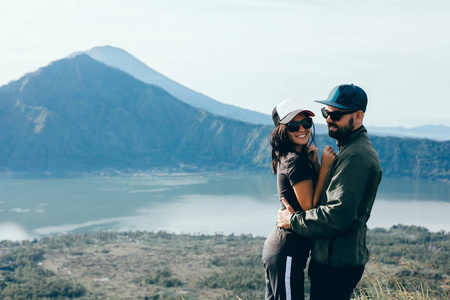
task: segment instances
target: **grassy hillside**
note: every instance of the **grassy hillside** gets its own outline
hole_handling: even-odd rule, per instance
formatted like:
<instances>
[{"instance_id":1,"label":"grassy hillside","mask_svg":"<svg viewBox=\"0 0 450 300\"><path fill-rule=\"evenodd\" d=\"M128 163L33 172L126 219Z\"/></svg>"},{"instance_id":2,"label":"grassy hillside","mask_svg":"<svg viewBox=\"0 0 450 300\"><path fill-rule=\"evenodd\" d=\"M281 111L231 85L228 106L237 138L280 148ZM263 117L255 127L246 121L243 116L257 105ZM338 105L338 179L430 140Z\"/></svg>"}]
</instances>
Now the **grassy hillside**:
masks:
<instances>
[{"instance_id":1,"label":"grassy hillside","mask_svg":"<svg viewBox=\"0 0 450 300\"><path fill-rule=\"evenodd\" d=\"M260 259L264 238L248 236L220 235L211 236L195 235L177 235L165 233L133 232L120 233L110 232L101 232L94 234L79 234L49 237L34 241L12 242L4 241L0 243L0 299L66 299L70 298L85 299L263 299L264 283L264 274ZM447 299L450 294L450 245L449 232L431 233L420 227L395 226L388 230L378 229L369 231L369 243L373 256L361 283L356 299Z\"/></svg>"}]
</instances>

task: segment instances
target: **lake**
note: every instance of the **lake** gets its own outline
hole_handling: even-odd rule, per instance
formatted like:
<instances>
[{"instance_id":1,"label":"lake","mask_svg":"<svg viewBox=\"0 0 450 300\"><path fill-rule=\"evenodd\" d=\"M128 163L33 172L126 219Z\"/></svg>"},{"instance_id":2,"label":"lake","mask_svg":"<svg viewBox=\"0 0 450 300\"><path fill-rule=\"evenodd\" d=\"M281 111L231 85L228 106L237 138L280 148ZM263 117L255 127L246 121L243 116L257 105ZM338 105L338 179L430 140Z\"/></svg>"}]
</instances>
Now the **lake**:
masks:
<instances>
[{"instance_id":1,"label":"lake","mask_svg":"<svg viewBox=\"0 0 450 300\"><path fill-rule=\"evenodd\" d=\"M17 240L30 239L44 235L74 232L93 232L101 230L127 231L132 230L158 231L163 230L176 233L205 234L251 234L255 236L267 236L274 226L279 206L275 176L270 174L135 174L134 175L109 177L105 176L69 178L20 179L0 178L0 240L7 239ZM437 181L383 178L372 213L368 224L369 228L382 227L387 228L399 224L424 226L432 231L450 231L450 183Z\"/></svg>"}]
</instances>

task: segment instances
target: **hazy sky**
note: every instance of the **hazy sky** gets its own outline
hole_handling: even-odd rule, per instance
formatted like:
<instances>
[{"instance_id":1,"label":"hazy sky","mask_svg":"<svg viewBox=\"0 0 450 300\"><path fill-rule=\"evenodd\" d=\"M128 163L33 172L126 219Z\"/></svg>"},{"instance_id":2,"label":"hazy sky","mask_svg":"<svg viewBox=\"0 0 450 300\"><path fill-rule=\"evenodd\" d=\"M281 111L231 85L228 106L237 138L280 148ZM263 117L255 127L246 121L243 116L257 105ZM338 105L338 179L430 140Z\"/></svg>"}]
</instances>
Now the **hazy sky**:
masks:
<instances>
[{"instance_id":1,"label":"hazy sky","mask_svg":"<svg viewBox=\"0 0 450 300\"><path fill-rule=\"evenodd\" d=\"M369 104L365 124L375 126L404 126L409 127L427 124L441 124L450 126L450 75L450 0L316 0L312 1L292 0L86 0L75 1L33 0L14 0L0 6L0 86L77 51L88 50L96 46L110 45L124 49L155 70L188 87L223 102L269 114L277 103L286 98L297 98L318 114L322 105L314 103L313 99L325 99L332 88L340 83L354 83L366 90L369 96Z\"/></svg>"}]
</instances>

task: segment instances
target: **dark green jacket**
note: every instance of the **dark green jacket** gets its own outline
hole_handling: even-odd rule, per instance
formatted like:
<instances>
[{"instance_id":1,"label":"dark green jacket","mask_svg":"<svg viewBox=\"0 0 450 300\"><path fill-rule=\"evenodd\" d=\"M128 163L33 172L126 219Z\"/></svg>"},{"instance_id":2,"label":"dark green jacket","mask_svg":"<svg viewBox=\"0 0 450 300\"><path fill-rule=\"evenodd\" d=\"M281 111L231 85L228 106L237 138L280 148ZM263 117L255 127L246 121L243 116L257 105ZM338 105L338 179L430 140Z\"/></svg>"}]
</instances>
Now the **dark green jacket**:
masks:
<instances>
[{"instance_id":1,"label":"dark green jacket","mask_svg":"<svg viewBox=\"0 0 450 300\"><path fill-rule=\"evenodd\" d=\"M362 126L345 139L338 143L339 152L330 169L320 200L320 206L305 212L295 213L291 216L290 225L293 230L301 235L315 238L311 255L313 260L321 264L336 267L357 267L364 266L370 257L366 245L366 234L367 228L366 224L370 214L381 178L382 172L380 167L377 153L367 135L366 129Z\"/></svg>"}]
</instances>

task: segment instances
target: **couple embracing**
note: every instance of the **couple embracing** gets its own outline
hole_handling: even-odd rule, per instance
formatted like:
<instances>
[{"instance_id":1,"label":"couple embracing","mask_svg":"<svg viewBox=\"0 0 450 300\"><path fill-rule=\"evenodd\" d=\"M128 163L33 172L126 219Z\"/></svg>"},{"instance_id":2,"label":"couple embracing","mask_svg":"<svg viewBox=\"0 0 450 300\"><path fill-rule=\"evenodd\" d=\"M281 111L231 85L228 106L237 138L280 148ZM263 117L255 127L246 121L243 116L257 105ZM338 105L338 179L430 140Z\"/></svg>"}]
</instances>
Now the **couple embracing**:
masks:
<instances>
[{"instance_id":1,"label":"couple embracing","mask_svg":"<svg viewBox=\"0 0 450 300\"><path fill-rule=\"evenodd\" d=\"M326 100L315 100L325 105L321 110L322 115L326 120L329 136L337 140L338 154L329 145L323 150L320 165L318 151L314 144L314 126L312 118L316 115L296 101L288 99L278 104L274 109L272 115L275 127L270 140L272 148L272 170L277 176L278 192L282 207L278 213L277 226L267 239L264 246L262 259L265 270L267 300L284 299L288 300L304 299L304 273L309 255L308 275L311 283L310 300L327 299L350 299L353 290L362 277L369 255L366 245L367 224L382 174L377 154L367 134L363 121L367 104L367 95L361 88L352 84L344 84L334 88Z\"/></svg>"}]
</instances>

